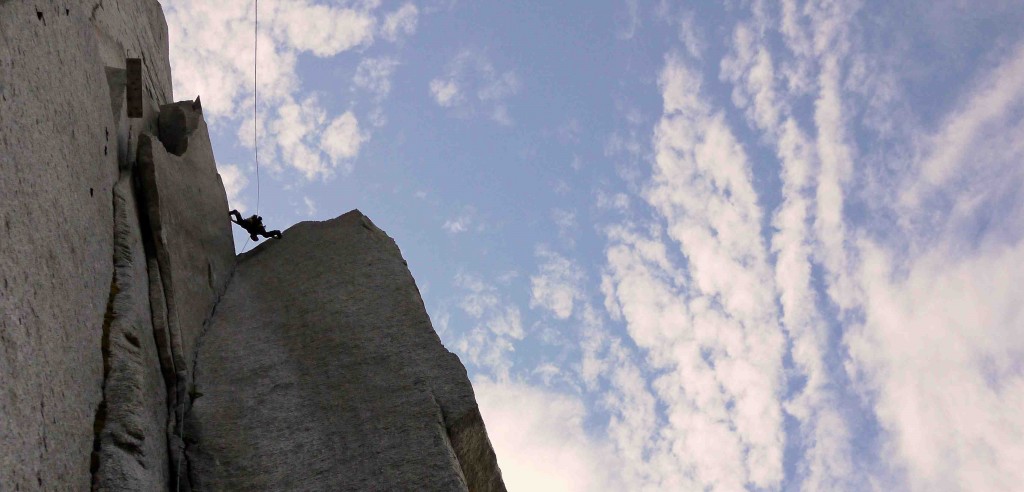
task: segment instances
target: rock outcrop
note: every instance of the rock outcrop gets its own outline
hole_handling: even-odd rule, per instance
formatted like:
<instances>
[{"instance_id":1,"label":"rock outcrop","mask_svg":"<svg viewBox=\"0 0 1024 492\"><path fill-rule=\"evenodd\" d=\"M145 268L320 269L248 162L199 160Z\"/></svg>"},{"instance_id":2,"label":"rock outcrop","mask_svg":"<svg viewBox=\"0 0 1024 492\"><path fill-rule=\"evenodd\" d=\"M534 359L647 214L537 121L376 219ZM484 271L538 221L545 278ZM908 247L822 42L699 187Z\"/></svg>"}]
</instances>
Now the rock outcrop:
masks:
<instances>
[{"instance_id":1,"label":"rock outcrop","mask_svg":"<svg viewBox=\"0 0 1024 492\"><path fill-rule=\"evenodd\" d=\"M323 223L301 223L237 259L234 254L226 200L199 100L172 103L166 25L156 0L0 1L0 382L0 490L362 490L366 489L505 490L464 368L435 335L413 280L395 242L357 211ZM127 118L125 57L143 59L143 117Z\"/></svg>"},{"instance_id":2,"label":"rock outcrop","mask_svg":"<svg viewBox=\"0 0 1024 492\"><path fill-rule=\"evenodd\" d=\"M415 284L396 244L361 213L354 211L327 222L303 222L287 230L281 240L271 241L244 255L203 339L197 362L196 395L186 427L186 438L197 442L188 448L195 484L205 490L503 490L493 450L464 444L488 442L465 370L456 356L445 350L430 323Z\"/></svg>"},{"instance_id":3,"label":"rock outcrop","mask_svg":"<svg viewBox=\"0 0 1024 492\"><path fill-rule=\"evenodd\" d=\"M134 371L130 378L146 379L154 368L145 358L156 350L149 329L133 343L139 317L145 322L145 298L130 279L145 281L144 265L132 262L145 257L131 237L129 222L136 222L126 183L114 189L133 162L134 141L142 130L154 131L157 108L171 97L166 27L157 1L119 0L0 1L0 231L0 459L0 486L5 490L87 490L99 472L102 435L116 428L126 449L139 442L130 437L149 428L141 419L162 419L163 404L134 412L105 404L105 392L116 392L126 406L137 395L164 400L164 384L128 390L124 370ZM124 112L123 85L126 53L146 59L146 101L144 118L129 121ZM162 442L164 421L159 422L160 433L146 436L146 443L133 454L142 467L164 461L167 445ZM164 482L160 465L145 472ZM163 448L156 463L147 453ZM122 423L112 426L111 419L124 419Z\"/></svg>"}]
</instances>

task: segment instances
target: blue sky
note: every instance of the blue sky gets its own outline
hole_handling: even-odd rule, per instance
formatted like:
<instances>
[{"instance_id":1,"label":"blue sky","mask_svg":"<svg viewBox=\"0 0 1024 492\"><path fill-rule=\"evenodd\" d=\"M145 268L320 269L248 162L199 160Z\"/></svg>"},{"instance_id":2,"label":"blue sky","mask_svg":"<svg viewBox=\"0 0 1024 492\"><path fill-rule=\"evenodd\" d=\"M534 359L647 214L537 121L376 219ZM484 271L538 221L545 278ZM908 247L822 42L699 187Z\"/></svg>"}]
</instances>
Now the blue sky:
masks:
<instances>
[{"instance_id":1,"label":"blue sky","mask_svg":"<svg viewBox=\"0 0 1024 492\"><path fill-rule=\"evenodd\" d=\"M357 207L397 240L419 285L434 327L468 369L510 490L1011 490L1024 479L1024 290L1017 286L1024 273L1024 6L1017 2L904 1L549 2L263 0L259 5L259 212L272 228L331 218ZM201 95L231 205L253 214L258 206L253 133L254 3L249 1L165 0L176 99Z\"/></svg>"}]
</instances>

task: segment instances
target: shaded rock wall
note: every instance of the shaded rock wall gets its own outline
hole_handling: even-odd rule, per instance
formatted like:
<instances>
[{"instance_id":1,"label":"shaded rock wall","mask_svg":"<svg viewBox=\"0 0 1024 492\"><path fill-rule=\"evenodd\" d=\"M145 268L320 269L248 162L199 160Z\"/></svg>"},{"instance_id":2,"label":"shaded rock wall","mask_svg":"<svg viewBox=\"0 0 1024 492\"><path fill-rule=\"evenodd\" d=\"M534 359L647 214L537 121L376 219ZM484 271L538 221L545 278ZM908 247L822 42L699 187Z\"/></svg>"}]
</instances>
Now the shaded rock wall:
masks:
<instances>
[{"instance_id":1,"label":"shaded rock wall","mask_svg":"<svg viewBox=\"0 0 1024 492\"><path fill-rule=\"evenodd\" d=\"M105 318L105 328L101 340L104 356L104 371L103 400L96 417L94 448L92 459L94 487L103 490L158 490L170 483L167 435L168 412L167 387L151 323L152 317L149 299L148 267L130 173L124 172L114 187L115 271L111 287L111 298Z\"/></svg>"},{"instance_id":2,"label":"shaded rock wall","mask_svg":"<svg viewBox=\"0 0 1024 492\"><path fill-rule=\"evenodd\" d=\"M122 362L110 360L110 350L122 350L120 339L111 340L110 332L132 324L128 321L115 327L117 289L134 290L115 281L115 230L116 201L113 193L122 168L131 167L133 135L155 123L156 106L170 100L171 92L166 30L159 4L152 0L41 0L0 2L0 275L0 452L0 483L5 490L88 490L99 461L93 453L109 414L103 410L105 373ZM128 122L119 98L114 96L128 51L146 59L146 117ZM152 349L152 337L138 340Z\"/></svg>"},{"instance_id":3,"label":"shaded rock wall","mask_svg":"<svg viewBox=\"0 0 1024 492\"><path fill-rule=\"evenodd\" d=\"M465 370L458 358L444 348L431 325L416 286L395 242L356 210L327 222L303 222L287 230L281 240L271 240L241 257L234 276L215 313L198 353L195 399L185 426L194 483L200 490L505 490Z\"/></svg>"},{"instance_id":4,"label":"shaded rock wall","mask_svg":"<svg viewBox=\"0 0 1024 492\"><path fill-rule=\"evenodd\" d=\"M351 489L504 490L464 366L436 338L406 265L393 241L356 211L330 222L297 224L281 240L262 243L236 269L225 195L198 100L172 103L167 31L159 3L154 0L0 0L0 382L0 490L210 490ZM143 58L143 118L127 118L125 104L125 57Z\"/></svg>"},{"instance_id":5,"label":"shaded rock wall","mask_svg":"<svg viewBox=\"0 0 1024 492\"><path fill-rule=\"evenodd\" d=\"M152 324L161 355L168 390L170 459L176 480L184 479L187 468L183 460L182 421L190 403L189 391L192 387L192 375L197 344L204 327L231 275L235 262L226 195L216 167L211 144L198 102L186 101L181 103L166 105L161 108L159 136L141 134L138 148L138 172L151 254L149 274L151 282ZM169 114L195 122L188 127L173 125L173 131L165 130ZM180 157L168 149L181 152Z\"/></svg>"}]
</instances>

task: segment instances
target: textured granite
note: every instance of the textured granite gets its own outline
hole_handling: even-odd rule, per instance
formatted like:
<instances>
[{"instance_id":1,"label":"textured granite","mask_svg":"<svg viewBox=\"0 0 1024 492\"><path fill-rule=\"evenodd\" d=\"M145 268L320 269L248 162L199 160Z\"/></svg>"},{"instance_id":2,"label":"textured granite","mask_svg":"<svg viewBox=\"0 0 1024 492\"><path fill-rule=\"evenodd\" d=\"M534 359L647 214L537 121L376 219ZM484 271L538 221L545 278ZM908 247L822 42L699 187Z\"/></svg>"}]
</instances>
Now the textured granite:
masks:
<instances>
[{"instance_id":1,"label":"textured granite","mask_svg":"<svg viewBox=\"0 0 1024 492\"><path fill-rule=\"evenodd\" d=\"M0 0L0 490L235 490L338 489L504 490L464 366L438 342L413 281L395 243L356 211L329 222L300 224L247 254L237 277L226 198L198 100L172 103L165 20L156 0ZM125 101L125 57L143 59L143 118L127 118Z\"/></svg>"},{"instance_id":2,"label":"textured granite","mask_svg":"<svg viewBox=\"0 0 1024 492\"><path fill-rule=\"evenodd\" d=\"M138 210L135 201L130 174L124 173L114 188L115 231L114 275L102 344L105 355L103 401L97 420L95 457L94 487L100 490L162 490L170 483L166 427L168 421L166 381L161 369L156 340L152 329L146 256L138 221Z\"/></svg>"},{"instance_id":3,"label":"textured granite","mask_svg":"<svg viewBox=\"0 0 1024 492\"><path fill-rule=\"evenodd\" d=\"M0 487L4 490L85 490L91 488L98 428L102 428L103 379L109 353L104 351L104 333L109 329L108 304L113 303L115 226L113 190L119 171L132 162L131 131L156 123L152 111L130 123L121 117L123 109L117 106L118 70L123 68L125 51L132 50L148 59L149 108L170 99L170 83L166 31L160 6L155 0L86 1L0 1L0 382Z\"/></svg>"},{"instance_id":4,"label":"textured granite","mask_svg":"<svg viewBox=\"0 0 1024 492\"><path fill-rule=\"evenodd\" d=\"M207 128L198 101L185 101L160 107L158 137L145 133L140 136L138 151L138 174L141 185L149 243L155 261L150 261L151 297L154 333L162 347L161 351L164 370L168 373L170 420L169 428L170 462L176 481L187 470L182 462L183 448L181 424L190 399L191 377L197 342L218 299L225 289L235 262L226 195L216 166Z\"/></svg>"},{"instance_id":5,"label":"textured granite","mask_svg":"<svg viewBox=\"0 0 1024 492\"><path fill-rule=\"evenodd\" d=\"M394 241L355 210L329 222L303 222L285 231L283 239L269 240L242 257L200 347L196 375L196 395L185 429L192 483L199 490L505 490L466 373L458 357L446 350L433 330L414 281Z\"/></svg>"},{"instance_id":6,"label":"textured granite","mask_svg":"<svg viewBox=\"0 0 1024 492\"><path fill-rule=\"evenodd\" d=\"M172 337L172 348L178 370L190 371L196 343L204 324L225 287L235 263L235 258L225 191L217 170L207 128L200 114L195 120L195 130L174 134L189 143L171 142L173 148L188 148L180 157L165 149L165 143L152 135L143 133L139 140L137 172L141 183L143 205L164 291L163 296L167 305L166 314ZM160 113L181 111L182 106L192 107L192 101L163 105Z\"/></svg>"}]
</instances>

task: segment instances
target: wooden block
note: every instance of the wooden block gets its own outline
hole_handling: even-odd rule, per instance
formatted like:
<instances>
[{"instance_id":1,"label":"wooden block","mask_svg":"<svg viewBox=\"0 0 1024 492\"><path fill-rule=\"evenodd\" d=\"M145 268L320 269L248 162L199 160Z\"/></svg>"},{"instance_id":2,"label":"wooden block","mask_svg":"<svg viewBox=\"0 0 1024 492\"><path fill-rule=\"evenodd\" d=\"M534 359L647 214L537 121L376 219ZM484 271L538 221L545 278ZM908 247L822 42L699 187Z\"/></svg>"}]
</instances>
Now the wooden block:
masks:
<instances>
[{"instance_id":1,"label":"wooden block","mask_svg":"<svg viewBox=\"0 0 1024 492\"><path fill-rule=\"evenodd\" d=\"M142 71L142 60L138 58L127 58L126 62L127 78L126 82L127 116L130 118L139 118L143 117L143 94Z\"/></svg>"}]
</instances>

